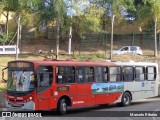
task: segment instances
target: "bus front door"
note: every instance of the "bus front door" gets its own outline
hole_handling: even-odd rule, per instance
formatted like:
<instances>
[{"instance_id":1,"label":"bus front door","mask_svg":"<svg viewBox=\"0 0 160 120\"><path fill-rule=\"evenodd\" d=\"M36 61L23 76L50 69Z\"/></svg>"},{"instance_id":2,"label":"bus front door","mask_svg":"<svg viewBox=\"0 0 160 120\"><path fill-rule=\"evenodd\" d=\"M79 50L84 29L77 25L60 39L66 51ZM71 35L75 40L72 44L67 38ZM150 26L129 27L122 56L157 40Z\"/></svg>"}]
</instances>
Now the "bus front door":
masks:
<instances>
[{"instance_id":1,"label":"bus front door","mask_svg":"<svg viewBox=\"0 0 160 120\"><path fill-rule=\"evenodd\" d=\"M36 108L38 110L47 110L52 109L54 105L51 103L54 103L53 98L53 91L51 86L53 81L53 67L51 66L41 66L37 67L36 71L37 87L36 93L37 95L37 101L38 105L37 103Z\"/></svg>"}]
</instances>

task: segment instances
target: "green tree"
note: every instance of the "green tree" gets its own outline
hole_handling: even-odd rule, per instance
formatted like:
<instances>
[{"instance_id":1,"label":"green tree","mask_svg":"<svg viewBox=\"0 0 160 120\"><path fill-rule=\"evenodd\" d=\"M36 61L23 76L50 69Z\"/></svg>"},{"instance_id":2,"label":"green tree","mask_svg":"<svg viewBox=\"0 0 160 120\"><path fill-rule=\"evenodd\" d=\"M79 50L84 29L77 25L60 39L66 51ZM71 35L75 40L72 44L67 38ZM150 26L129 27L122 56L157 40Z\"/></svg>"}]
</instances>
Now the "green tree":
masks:
<instances>
[{"instance_id":1,"label":"green tree","mask_svg":"<svg viewBox=\"0 0 160 120\"><path fill-rule=\"evenodd\" d=\"M157 21L160 20L160 0L144 0L144 4L148 6L149 6L151 12L150 13L150 14L154 21L154 45L155 47L154 52L154 56L157 57Z\"/></svg>"},{"instance_id":2,"label":"green tree","mask_svg":"<svg viewBox=\"0 0 160 120\"><path fill-rule=\"evenodd\" d=\"M70 0L70 2L69 6L66 6L70 8L70 21L69 34L68 48L68 54L71 55L71 51L72 39L72 22L73 14L72 7L75 2L74 0ZM68 1L67 0L67 2L68 2Z\"/></svg>"},{"instance_id":3,"label":"green tree","mask_svg":"<svg viewBox=\"0 0 160 120\"><path fill-rule=\"evenodd\" d=\"M56 47L56 57L58 60L59 52L59 43L60 35L60 31L61 25L62 27L64 22L64 18L66 15L66 5L64 1L62 0L41 0L40 2L39 0L38 9L36 11L37 14L36 15L38 19L38 23L40 24L45 23L47 25L55 25L56 23L57 28L57 32Z\"/></svg>"},{"instance_id":4,"label":"green tree","mask_svg":"<svg viewBox=\"0 0 160 120\"><path fill-rule=\"evenodd\" d=\"M5 16L6 20L5 27L5 31L8 36L8 26L9 16L10 12L14 11L14 5L16 5L16 1L12 0L1 0L0 3L2 7L1 10L1 14Z\"/></svg>"},{"instance_id":5,"label":"green tree","mask_svg":"<svg viewBox=\"0 0 160 120\"><path fill-rule=\"evenodd\" d=\"M103 6L108 15L109 17L110 15L111 21L111 38L110 53L110 59L112 59L113 42L114 26L115 18L117 19L115 20L120 20L124 15L124 13L122 13L128 9L134 9L134 7L133 0L100 0L101 5Z\"/></svg>"},{"instance_id":6,"label":"green tree","mask_svg":"<svg viewBox=\"0 0 160 120\"><path fill-rule=\"evenodd\" d=\"M139 27L140 31L150 31L152 30L148 30L144 29L145 26L149 24L149 22L153 21L152 20L152 16L151 18L152 14L151 16L151 10L150 6L146 5L139 5L137 8L137 20ZM148 14L143 14L146 13Z\"/></svg>"},{"instance_id":7,"label":"green tree","mask_svg":"<svg viewBox=\"0 0 160 120\"><path fill-rule=\"evenodd\" d=\"M13 40L17 33L17 39L19 39L19 36L22 36L18 33L20 32L21 24L24 24L28 22L26 21L28 21L33 17L29 17L31 12L34 7L33 6L36 1L37 0L1 0L0 2L1 4L0 3L1 10L0 8L0 13L6 17L5 32L6 33L1 33L2 39L1 37L1 42L4 46L4 44L13 42ZM17 21L17 30L14 35L8 31L9 27L8 23L10 12L14 13L16 15L12 16L14 15L11 16ZM20 24L18 22L19 20ZM18 18L20 17L21 19Z\"/></svg>"},{"instance_id":8,"label":"green tree","mask_svg":"<svg viewBox=\"0 0 160 120\"><path fill-rule=\"evenodd\" d=\"M17 43L17 48L19 47L19 43L21 39L21 25L29 22L27 21L30 21L30 17L27 16L30 16L32 14L35 8L34 8L36 3L37 6L37 1L35 0L14 0L15 4L14 2L15 5L13 10L15 13L15 18L17 22L17 41L16 45ZM18 59L18 54L16 49L16 59Z\"/></svg>"},{"instance_id":9,"label":"green tree","mask_svg":"<svg viewBox=\"0 0 160 120\"><path fill-rule=\"evenodd\" d=\"M8 26L10 12L13 12L14 10L15 4L16 6L17 1L11 0L1 0L0 3L0 12L6 19L5 27L5 31L2 31L1 32L1 41L0 39L1 44L5 45L6 43L11 44L9 43L13 42L13 37L12 39L13 35L12 33L9 33L9 24ZM2 28L0 29L2 30Z\"/></svg>"},{"instance_id":10,"label":"green tree","mask_svg":"<svg viewBox=\"0 0 160 120\"><path fill-rule=\"evenodd\" d=\"M74 36L73 36L75 39L75 41L80 41L81 38L84 38L86 33L88 32L101 31L101 16L102 16L104 12L103 8L97 7L96 3L90 2L91 1L86 2L85 0L81 0L79 1L74 1L74 3L72 7L73 14L72 23L73 32ZM69 28L70 24L70 22L68 22L68 27L66 24L67 28ZM68 29L66 29L67 32L65 33L69 33Z\"/></svg>"},{"instance_id":11,"label":"green tree","mask_svg":"<svg viewBox=\"0 0 160 120\"><path fill-rule=\"evenodd\" d=\"M152 26L153 26L154 26L154 56L157 57L157 34L158 24L157 24L160 19L160 1L158 0L143 0L141 4L139 4L137 8L138 20L140 24L140 27L147 26L148 26L154 22L154 25L152 25L151 26L149 29L151 30L149 31L152 31ZM146 13L148 14L143 14Z\"/></svg>"},{"instance_id":12,"label":"green tree","mask_svg":"<svg viewBox=\"0 0 160 120\"><path fill-rule=\"evenodd\" d=\"M57 28L57 33L56 48L56 59L58 59L59 53L59 40L60 30L60 26L63 24L65 15L66 15L66 6L64 1L62 0L56 0L55 3L54 7L55 13L55 17Z\"/></svg>"},{"instance_id":13,"label":"green tree","mask_svg":"<svg viewBox=\"0 0 160 120\"><path fill-rule=\"evenodd\" d=\"M7 42L9 44L13 42L13 38L12 40L13 34L12 33L8 33L8 36L5 32L1 32L0 35L0 44L5 45Z\"/></svg>"}]
</instances>

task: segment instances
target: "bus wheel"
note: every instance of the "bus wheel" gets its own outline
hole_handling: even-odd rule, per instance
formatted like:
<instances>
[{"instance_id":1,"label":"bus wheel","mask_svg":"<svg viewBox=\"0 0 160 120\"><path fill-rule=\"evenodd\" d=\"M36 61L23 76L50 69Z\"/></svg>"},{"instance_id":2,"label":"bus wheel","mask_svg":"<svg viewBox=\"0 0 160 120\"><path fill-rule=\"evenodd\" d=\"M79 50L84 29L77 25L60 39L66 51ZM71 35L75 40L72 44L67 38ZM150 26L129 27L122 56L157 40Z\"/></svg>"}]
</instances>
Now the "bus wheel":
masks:
<instances>
[{"instance_id":1,"label":"bus wheel","mask_svg":"<svg viewBox=\"0 0 160 120\"><path fill-rule=\"evenodd\" d=\"M57 108L58 113L62 115L66 113L67 111L67 104L65 99L63 98L59 100Z\"/></svg>"},{"instance_id":2,"label":"bus wheel","mask_svg":"<svg viewBox=\"0 0 160 120\"><path fill-rule=\"evenodd\" d=\"M121 104L121 106L126 107L124 106L129 106L131 103L131 95L127 92L125 92L122 97Z\"/></svg>"}]
</instances>

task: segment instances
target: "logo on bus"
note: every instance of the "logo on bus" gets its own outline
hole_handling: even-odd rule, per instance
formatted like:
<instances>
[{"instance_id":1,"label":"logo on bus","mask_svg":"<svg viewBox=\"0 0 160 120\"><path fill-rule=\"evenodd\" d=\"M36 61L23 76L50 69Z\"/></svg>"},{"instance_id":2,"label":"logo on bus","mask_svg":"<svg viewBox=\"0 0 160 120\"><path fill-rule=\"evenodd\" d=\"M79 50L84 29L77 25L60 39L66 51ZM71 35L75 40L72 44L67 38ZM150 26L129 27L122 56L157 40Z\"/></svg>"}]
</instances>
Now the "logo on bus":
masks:
<instances>
[{"instance_id":1,"label":"logo on bus","mask_svg":"<svg viewBox=\"0 0 160 120\"><path fill-rule=\"evenodd\" d=\"M73 101L73 104L80 104L84 103L84 101Z\"/></svg>"}]
</instances>

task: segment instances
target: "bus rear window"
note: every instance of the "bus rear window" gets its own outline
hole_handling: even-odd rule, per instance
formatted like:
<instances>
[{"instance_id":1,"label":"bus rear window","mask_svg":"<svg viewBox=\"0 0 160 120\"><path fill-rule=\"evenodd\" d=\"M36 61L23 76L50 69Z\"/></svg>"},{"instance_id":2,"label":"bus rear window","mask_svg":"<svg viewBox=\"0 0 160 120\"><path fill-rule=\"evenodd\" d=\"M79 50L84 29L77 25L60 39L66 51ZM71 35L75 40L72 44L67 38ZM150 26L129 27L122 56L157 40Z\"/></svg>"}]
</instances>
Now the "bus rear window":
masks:
<instances>
[{"instance_id":1,"label":"bus rear window","mask_svg":"<svg viewBox=\"0 0 160 120\"><path fill-rule=\"evenodd\" d=\"M156 78L156 67L148 67L146 68L147 74L147 80L155 80Z\"/></svg>"}]
</instances>

